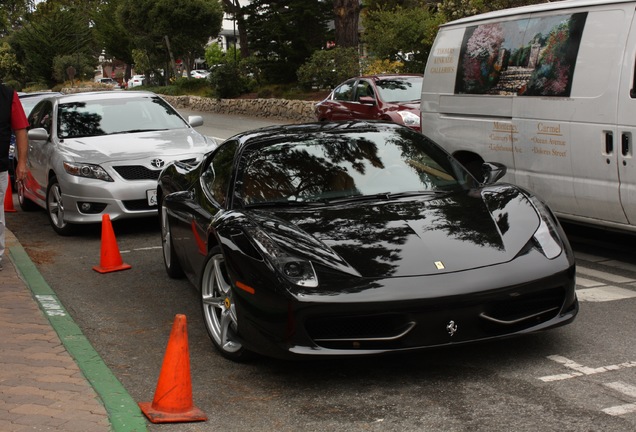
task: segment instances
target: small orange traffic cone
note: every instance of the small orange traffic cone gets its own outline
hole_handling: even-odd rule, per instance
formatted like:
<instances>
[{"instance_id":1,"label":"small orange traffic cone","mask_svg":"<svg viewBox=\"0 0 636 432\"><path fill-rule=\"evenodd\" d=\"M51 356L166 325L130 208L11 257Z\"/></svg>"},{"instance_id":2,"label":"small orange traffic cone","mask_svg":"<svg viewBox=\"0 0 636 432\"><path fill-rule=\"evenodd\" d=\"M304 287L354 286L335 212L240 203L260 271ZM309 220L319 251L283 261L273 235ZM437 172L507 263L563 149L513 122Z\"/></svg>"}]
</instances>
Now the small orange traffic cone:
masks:
<instances>
[{"instance_id":1,"label":"small orange traffic cone","mask_svg":"<svg viewBox=\"0 0 636 432\"><path fill-rule=\"evenodd\" d=\"M13 203L13 196L11 184L11 182L9 179L8 183L7 188L5 192L4 207L4 211L7 212L16 212L16 210Z\"/></svg>"},{"instance_id":2,"label":"small orange traffic cone","mask_svg":"<svg viewBox=\"0 0 636 432\"><path fill-rule=\"evenodd\" d=\"M208 416L193 404L188 341L186 322L186 316L182 314L177 314L170 335L153 401L137 403L142 411L152 423L168 423L206 421Z\"/></svg>"},{"instance_id":3,"label":"small orange traffic cone","mask_svg":"<svg viewBox=\"0 0 636 432\"><path fill-rule=\"evenodd\" d=\"M128 264L123 263L116 241L110 218L108 214L104 214L102 217L101 252L100 257L100 265L92 268L99 273L105 273L128 269L132 267Z\"/></svg>"}]
</instances>

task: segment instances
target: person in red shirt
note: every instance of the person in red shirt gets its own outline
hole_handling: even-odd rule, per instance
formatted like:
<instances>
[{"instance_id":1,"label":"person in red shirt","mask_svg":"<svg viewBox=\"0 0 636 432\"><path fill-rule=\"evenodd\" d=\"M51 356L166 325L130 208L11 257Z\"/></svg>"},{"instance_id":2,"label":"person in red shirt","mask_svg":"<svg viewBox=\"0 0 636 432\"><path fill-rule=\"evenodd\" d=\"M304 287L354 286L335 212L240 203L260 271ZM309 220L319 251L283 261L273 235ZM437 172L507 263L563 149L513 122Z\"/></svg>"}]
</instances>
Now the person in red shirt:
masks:
<instances>
[{"instance_id":1,"label":"person in red shirt","mask_svg":"<svg viewBox=\"0 0 636 432\"><path fill-rule=\"evenodd\" d=\"M7 190L9 179L8 171L9 167L9 151L12 131L15 134L18 163L15 175L16 181L23 181L26 177L27 143L27 132L28 122L19 98L16 92L3 84L0 84L0 270L2 270L2 261L5 249L5 218L4 209L5 195Z\"/></svg>"}]
</instances>

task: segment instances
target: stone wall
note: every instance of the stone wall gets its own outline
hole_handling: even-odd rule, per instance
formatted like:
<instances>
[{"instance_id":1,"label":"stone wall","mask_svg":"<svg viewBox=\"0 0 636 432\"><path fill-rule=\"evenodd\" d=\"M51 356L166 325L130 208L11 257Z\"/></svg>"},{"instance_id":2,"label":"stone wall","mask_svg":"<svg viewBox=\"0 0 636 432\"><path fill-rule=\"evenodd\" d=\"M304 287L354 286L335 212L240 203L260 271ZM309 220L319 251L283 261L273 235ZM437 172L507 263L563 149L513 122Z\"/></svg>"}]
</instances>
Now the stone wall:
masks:
<instances>
[{"instance_id":1,"label":"stone wall","mask_svg":"<svg viewBox=\"0 0 636 432\"><path fill-rule=\"evenodd\" d=\"M167 101L176 108L182 108L197 111L236 115L253 116L269 118L280 120L288 120L294 122L309 122L316 121L314 113L315 101L285 100L287 99L218 99L194 96L172 96L160 95Z\"/></svg>"},{"instance_id":2,"label":"stone wall","mask_svg":"<svg viewBox=\"0 0 636 432\"><path fill-rule=\"evenodd\" d=\"M309 101L278 99L218 99L195 96L177 96L159 95L176 108L182 108L196 111L270 118L278 120L287 120L295 123L316 121L314 113L315 101ZM64 88L62 93L73 93L89 91L95 91L95 88Z\"/></svg>"}]
</instances>

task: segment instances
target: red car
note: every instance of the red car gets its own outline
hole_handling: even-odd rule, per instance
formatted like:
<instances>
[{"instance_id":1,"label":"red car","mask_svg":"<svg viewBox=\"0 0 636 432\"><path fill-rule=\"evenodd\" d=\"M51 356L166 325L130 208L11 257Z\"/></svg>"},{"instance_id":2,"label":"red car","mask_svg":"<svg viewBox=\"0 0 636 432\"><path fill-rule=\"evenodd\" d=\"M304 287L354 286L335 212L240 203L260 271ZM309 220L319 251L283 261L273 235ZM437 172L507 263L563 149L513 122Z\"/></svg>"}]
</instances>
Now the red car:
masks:
<instances>
[{"instance_id":1,"label":"red car","mask_svg":"<svg viewBox=\"0 0 636 432\"><path fill-rule=\"evenodd\" d=\"M380 120L387 120L407 126L420 132L420 105L422 81L423 76L414 74L385 74L379 75L362 76L350 79L336 87L327 98L316 105L315 112L318 121L332 121L357 119Z\"/></svg>"}]
</instances>

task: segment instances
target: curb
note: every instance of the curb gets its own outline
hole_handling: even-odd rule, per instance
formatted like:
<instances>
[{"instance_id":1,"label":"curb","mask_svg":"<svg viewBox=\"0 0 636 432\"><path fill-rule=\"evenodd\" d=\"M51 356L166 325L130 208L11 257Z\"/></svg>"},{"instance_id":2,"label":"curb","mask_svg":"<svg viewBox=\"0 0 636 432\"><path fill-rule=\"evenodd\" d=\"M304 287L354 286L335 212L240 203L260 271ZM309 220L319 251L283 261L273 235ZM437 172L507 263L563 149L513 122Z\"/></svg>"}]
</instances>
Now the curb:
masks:
<instances>
[{"instance_id":1,"label":"curb","mask_svg":"<svg viewBox=\"0 0 636 432\"><path fill-rule=\"evenodd\" d=\"M37 269L22 246L18 244L10 244L7 249L19 275L31 292L38 305L59 337L61 341L101 400L108 414L113 432L147 432L147 423L137 404L110 370L74 321L64 308L54 291L50 288Z\"/></svg>"}]
</instances>

